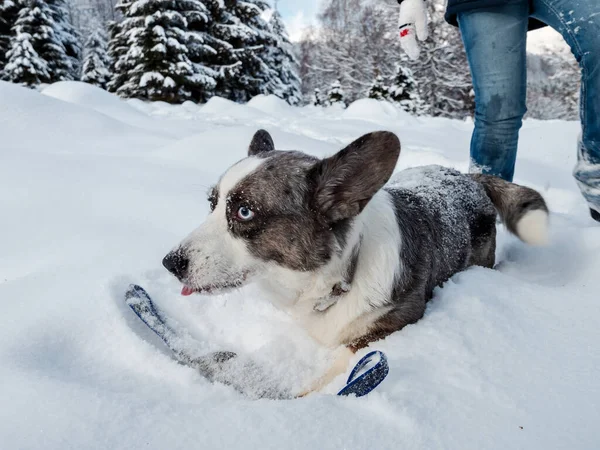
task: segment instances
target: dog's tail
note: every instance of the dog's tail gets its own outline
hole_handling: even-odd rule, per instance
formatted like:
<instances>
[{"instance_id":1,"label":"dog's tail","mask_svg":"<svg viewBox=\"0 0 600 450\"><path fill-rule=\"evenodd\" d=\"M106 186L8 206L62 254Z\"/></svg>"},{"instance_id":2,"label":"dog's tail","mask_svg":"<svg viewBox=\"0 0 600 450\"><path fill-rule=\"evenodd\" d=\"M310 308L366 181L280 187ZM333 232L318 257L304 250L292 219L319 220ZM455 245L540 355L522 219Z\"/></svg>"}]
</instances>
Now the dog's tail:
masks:
<instances>
[{"instance_id":1,"label":"dog's tail","mask_svg":"<svg viewBox=\"0 0 600 450\"><path fill-rule=\"evenodd\" d=\"M547 243L548 235L548 209L545 201L539 192L533 189L508 182L498 177L481 174L471 174L473 178L482 185L495 207L501 219L509 231L517 236L526 243L539 246Z\"/></svg>"}]
</instances>

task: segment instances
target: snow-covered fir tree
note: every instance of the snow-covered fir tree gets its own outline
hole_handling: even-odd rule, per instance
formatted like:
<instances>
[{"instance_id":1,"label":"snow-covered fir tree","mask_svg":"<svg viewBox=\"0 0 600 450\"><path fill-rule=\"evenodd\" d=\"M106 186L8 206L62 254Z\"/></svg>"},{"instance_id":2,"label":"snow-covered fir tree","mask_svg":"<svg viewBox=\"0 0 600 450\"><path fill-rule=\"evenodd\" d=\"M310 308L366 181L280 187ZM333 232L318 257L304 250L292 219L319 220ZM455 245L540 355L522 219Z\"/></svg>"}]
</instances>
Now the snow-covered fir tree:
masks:
<instances>
[{"instance_id":1,"label":"snow-covered fir tree","mask_svg":"<svg viewBox=\"0 0 600 450\"><path fill-rule=\"evenodd\" d=\"M14 34L11 39L11 48L20 47L19 53L12 53L6 64L17 63L14 58L20 58L31 54L42 60L31 65L39 69L43 67L46 69L38 72L37 80L42 83L48 83L68 79L68 74L60 70L54 71L64 63L68 65L66 52L57 35L57 26L53 18L53 13L47 2L43 0L22 0L19 5L20 7L17 20L13 29ZM34 49L33 53L29 51L29 45ZM18 65L27 64L20 61ZM9 75L14 80L14 75ZM11 68L16 67L11 64ZM28 77L30 81L34 79ZM19 54L23 56L15 56Z\"/></svg>"},{"instance_id":2,"label":"snow-covered fir tree","mask_svg":"<svg viewBox=\"0 0 600 450\"><path fill-rule=\"evenodd\" d=\"M315 106L324 106L324 100L323 100L321 91L319 88L315 88L313 96L312 103Z\"/></svg>"},{"instance_id":3,"label":"snow-covered fir tree","mask_svg":"<svg viewBox=\"0 0 600 450\"><path fill-rule=\"evenodd\" d=\"M212 79L206 87L200 83L199 90L195 95L199 101L205 101L213 95L228 96L227 88L228 80L238 78L242 68L242 63L236 52L236 47L229 41L238 38L239 30L234 16L223 0L194 0L206 11L188 19L190 33L189 56L195 66L208 69Z\"/></svg>"},{"instance_id":4,"label":"snow-covered fir tree","mask_svg":"<svg viewBox=\"0 0 600 450\"><path fill-rule=\"evenodd\" d=\"M110 85L120 96L146 99L152 101L164 101L177 104L192 99L192 89L196 81L193 65L188 57L187 43L188 37L187 22L182 13L186 8L186 2L178 0L136 0L126 6L126 18L118 27L118 34L114 37L120 46L126 42L127 50L123 55L116 54L118 60L115 66L115 78ZM122 81L122 85L117 85L116 80Z\"/></svg>"},{"instance_id":5,"label":"snow-covered fir tree","mask_svg":"<svg viewBox=\"0 0 600 450\"><path fill-rule=\"evenodd\" d=\"M191 62L191 74L187 75L189 82L185 88L194 100L204 102L215 94L239 102L244 102L259 94L275 94L295 104L300 101L300 80L296 69L292 46L279 15L275 13L270 23L265 20L268 3L263 0L143 0L121 0L116 7L117 11L124 16L124 20L109 26L110 38L107 52L112 59L111 80L108 84L108 89L121 95L133 95L125 92L132 89L131 72L140 69L138 60L147 49L131 40L139 40L139 29L148 26L141 23L141 18L157 13L144 11L139 5L143 3L146 10L151 9L149 5L155 3L180 15L185 21L179 26L178 41L185 46L187 59ZM132 48L139 49L137 53L132 54Z\"/></svg>"},{"instance_id":6,"label":"snow-covered fir tree","mask_svg":"<svg viewBox=\"0 0 600 450\"><path fill-rule=\"evenodd\" d=\"M48 59L48 61L53 81L64 80L74 80L79 78L82 54L82 47L79 35L72 23L66 0L45 0L49 6L52 13L52 18L54 22L54 33L56 41L61 47L61 53L65 54L59 58L52 59ZM45 57L43 53L40 54Z\"/></svg>"},{"instance_id":7,"label":"snow-covered fir tree","mask_svg":"<svg viewBox=\"0 0 600 450\"><path fill-rule=\"evenodd\" d=\"M269 8L269 4L262 0L224 0L220 20L214 31L217 38L228 43L228 51L221 55L220 64L224 69L216 94L230 99L237 102L246 102L256 95L269 93L267 87L270 79L277 76L276 70L265 63L263 56L269 46L275 45L275 39L271 32L268 24L263 17L265 11Z\"/></svg>"},{"instance_id":8,"label":"snow-covered fir tree","mask_svg":"<svg viewBox=\"0 0 600 450\"><path fill-rule=\"evenodd\" d=\"M10 82L17 83L30 87L34 87L49 80L50 76L48 66L45 60L40 57L31 44L32 36L25 31L20 31L11 41L11 48L7 53L7 62L3 71L3 79Z\"/></svg>"},{"instance_id":9,"label":"snow-covered fir tree","mask_svg":"<svg viewBox=\"0 0 600 450\"><path fill-rule=\"evenodd\" d=\"M281 16L276 8L269 22L273 34L276 40L275 45L270 46L265 53L265 63L275 70L275 76L268 80L266 88L267 92L275 95L285 100L292 105L296 105L300 103L302 99L301 90L301 82L298 69L298 62Z\"/></svg>"},{"instance_id":10,"label":"snow-covered fir tree","mask_svg":"<svg viewBox=\"0 0 600 450\"><path fill-rule=\"evenodd\" d=\"M0 70L1 72L7 60L6 54L10 48L10 39L13 34L12 29L15 25L19 10L17 4L17 0L0 0Z\"/></svg>"},{"instance_id":11,"label":"snow-covered fir tree","mask_svg":"<svg viewBox=\"0 0 600 450\"><path fill-rule=\"evenodd\" d=\"M425 113L425 105L420 97L419 92L418 85L410 69L402 65L398 65L396 74L392 80L389 89L389 100L399 105L406 111L416 115L420 115Z\"/></svg>"},{"instance_id":12,"label":"snow-covered fir tree","mask_svg":"<svg viewBox=\"0 0 600 450\"><path fill-rule=\"evenodd\" d=\"M346 106L344 94L340 81L336 79L332 84L328 92L327 100L329 105L337 105L341 106L345 108Z\"/></svg>"},{"instance_id":13,"label":"snow-covered fir tree","mask_svg":"<svg viewBox=\"0 0 600 450\"><path fill-rule=\"evenodd\" d=\"M402 65L398 65L396 72L396 74L392 80L389 90L390 100L397 103L404 101L410 101L412 97L412 93L417 89L416 81L414 79L412 71L408 68Z\"/></svg>"},{"instance_id":14,"label":"snow-covered fir tree","mask_svg":"<svg viewBox=\"0 0 600 450\"><path fill-rule=\"evenodd\" d=\"M218 53L227 51L227 44L213 36L212 30L215 23L220 17L222 3L216 0L186 0L180 12L187 21L187 42L188 56L193 65L193 71L195 75L195 81L191 89L194 100L204 102L213 96L220 75L219 64L217 57Z\"/></svg>"},{"instance_id":15,"label":"snow-covered fir tree","mask_svg":"<svg viewBox=\"0 0 600 450\"><path fill-rule=\"evenodd\" d=\"M77 39L77 34L68 21L63 0L53 0L49 3L45 0L21 0L18 4L19 10L17 19L12 29L13 33L12 39L16 39L20 33L28 33L31 37L28 41L40 58L44 60L47 66L49 78L43 82L53 82L78 78L79 62L79 45Z\"/></svg>"},{"instance_id":16,"label":"snow-covered fir tree","mask_svg":"<svg viewBox=\"0 0 600 450\"><path fill-rule=\"evenodd\" d=\"M372 99L381 100L387 100L389 96L389 90L385 83L384 78L380 75L378 75L369 89L367 93L367 97Z\"/></svg>"},{"instance_id":17,"label":"snow-covered fir tree","mask_svg":"<svg viewBox=\"0 0 600 450\"><path fill-rule=\"evenodd\" d=\"M110 61L107 52L107 45L106 38L103 31L96 27L91 33L85 44L84 51L85 55L82 67L81 81L97 86L103 89L105 89L109 79L109 73L108 69L110 65Z\"/></svg>"},{"instance_id":18,"label":"snow-covered fir tree","mask_svg":"<svg viewBox=\"0 0 600 450\"><path fill-rule=\"evenodd\" d=\"M107 85L107 91L116 93L119 88L124 85L127 80L128 72L127 61L126 56L129 48L128 41L128 32L136 23L130 20L123 20L121 21L113 21L109 22L108 27L109 40L108 45L108 54L111 64L109 70L111 77ZM131 0L119 0L115 6L115 9L118 15L126 17L128 11L131 4Z\"/></svg>"}]
</instances>

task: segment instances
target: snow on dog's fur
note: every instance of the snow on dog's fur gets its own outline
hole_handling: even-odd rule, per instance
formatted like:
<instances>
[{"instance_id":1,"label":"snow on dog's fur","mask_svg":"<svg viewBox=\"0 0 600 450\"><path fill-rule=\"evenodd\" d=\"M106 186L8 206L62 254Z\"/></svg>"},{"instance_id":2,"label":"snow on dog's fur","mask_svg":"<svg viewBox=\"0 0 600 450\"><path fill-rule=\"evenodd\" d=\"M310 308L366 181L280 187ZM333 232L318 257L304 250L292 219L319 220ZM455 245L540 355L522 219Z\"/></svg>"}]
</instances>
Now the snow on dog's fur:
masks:
<instances>
[{"instance_id":1,"label":"snow on dog's fur","mask_svg":"<svg viewBox=\"0 0 600 450\"><path fill-rule=\"evenodd\" d=\"M216 294L252 281L258 282L277 305L294 317L312 337L326 346L339 349L336 360L328 373L307 390L316 390L344 371L354 352L420 319L434 289L456 273L472 265L493 267L495 260L496 214L500 215L509 230L528 243L539 244L545 240L548 215L544 200L537 191L485 175L466 175L440 166L430 166L402 171L389 183L400 153L400 142L392 132L378 132L365 135L332 157L321 160L300 152L276 151L270 134L262 130L257 132L249 148L248 157L231 167L211 190L209 197L212 211L206 221L165 258L163 263L183 284L182 294L189 295L195 292Z\"/></svg>"}]
</instances>

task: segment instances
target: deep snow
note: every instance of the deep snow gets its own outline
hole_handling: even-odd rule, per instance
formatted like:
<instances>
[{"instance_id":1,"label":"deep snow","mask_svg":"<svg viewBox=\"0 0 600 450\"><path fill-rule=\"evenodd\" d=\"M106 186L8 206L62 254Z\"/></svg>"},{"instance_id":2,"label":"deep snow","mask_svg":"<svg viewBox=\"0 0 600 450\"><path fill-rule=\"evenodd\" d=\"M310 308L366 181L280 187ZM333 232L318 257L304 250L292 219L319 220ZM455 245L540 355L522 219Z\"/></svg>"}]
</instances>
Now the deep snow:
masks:
<instances>
[{"instance_id":1,"label":"deep snow","mask_svg":"<svg viewBox=\"0 0 600 450\"><path fill-rule=\"evenodd\" d=\"M165 349L124 305L123 292L130 282L140 283L154 296L157 304L199 345L196 351L233 350L258 360L283 380L298 388L326 365L328 355L262 298L254 286L221 298L179 297L180 286L160 267L161 257L207 215L206 190L230 164L243 157L252 134L261 126L273 133L278 149L299 149L320 156L329 155L363 133L379 129L395 131L404 144L398 168L437 163L467 170L471 123L439 119L416 119L386 104L364 101L346 109L292 108L273 97L259 97L242 106L215 97L206 106L128 103L90 86L71 82L46 87L43 94L0 82L0 304L0 448L5 449L259 448L266 449L410 448L415 449L597 449L600 444L600 326L600 225L592 221L572 178L578 123L527 121L522 134L516 180L543 191L552 211L551 243L545 248L529 248L501 229L498 252L499 270L473 268L458 275L437 291L423 320L372 346L387 353L391 371L387 380L366 399L344 398L323 394L292 401L251 401L227 387L209 384L192 370L176 363ZM345 382L341 376L327 390L334 393Z\"/></svg>"}]
</instances>

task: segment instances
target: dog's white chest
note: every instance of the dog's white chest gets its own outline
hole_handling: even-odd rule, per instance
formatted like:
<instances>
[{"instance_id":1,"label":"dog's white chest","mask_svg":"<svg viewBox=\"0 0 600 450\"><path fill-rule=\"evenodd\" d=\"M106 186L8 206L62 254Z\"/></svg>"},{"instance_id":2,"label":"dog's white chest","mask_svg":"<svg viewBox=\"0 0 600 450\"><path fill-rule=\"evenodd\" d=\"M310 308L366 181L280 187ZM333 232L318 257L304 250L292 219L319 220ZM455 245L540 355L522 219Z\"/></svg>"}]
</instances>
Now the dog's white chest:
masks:
<instances>
[{"instance_id":1,"label":"dog's white chest","mask_svg":"<svg viewBox=\"0 0 600 450\"><path fill-rule=\"evenodd\" d=\"M342 295L326 309L322 311L314 307L318 305L313 299L300 300L288 309L288 313L317 341L325 346L334 347L350 343L366 334L374 320L388 309L384 308L373 308L360 290L356 289Z\"/></svg>"}]
</instances>

